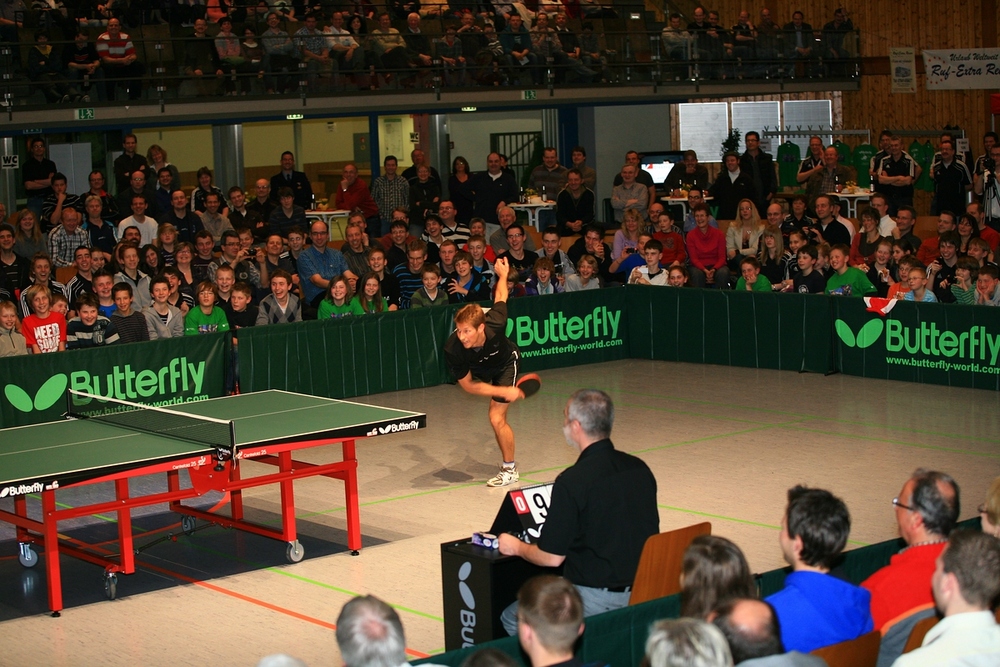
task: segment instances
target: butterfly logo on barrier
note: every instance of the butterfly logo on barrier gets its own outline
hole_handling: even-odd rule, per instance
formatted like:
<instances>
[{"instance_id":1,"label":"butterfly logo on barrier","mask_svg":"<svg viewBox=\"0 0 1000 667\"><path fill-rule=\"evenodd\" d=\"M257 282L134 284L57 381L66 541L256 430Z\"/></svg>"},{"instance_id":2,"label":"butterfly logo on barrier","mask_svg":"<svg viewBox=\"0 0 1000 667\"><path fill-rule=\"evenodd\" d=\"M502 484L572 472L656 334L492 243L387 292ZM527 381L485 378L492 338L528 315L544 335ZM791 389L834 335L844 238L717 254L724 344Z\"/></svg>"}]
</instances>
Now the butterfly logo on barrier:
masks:
<instances>
[{"instance_id":1,"label":"butterfly logo on barrier","mask_svg":"<svg viewBox=\"0 0 1000 667\"><path fill-rule=\"evenodd\" d=\"M847 323L838 318L835 322L835 329L839 338L847 347L864 349L875 343L884 331L885 326L882 319L874 319L866 323L856 334ZM865 297L866 312L876 313L883 319L891 311L896 303L896 299L891 299L875 297Z\"/></svg>"},{"instance_id":2,"label":"butterfly logo on barrier","mask_svg":"<svg viewBox=\"0 0 1000 667\"><path fill-rule=\"evenodd\" d=\"M14 384L7 384L4 389L4 394L13 407L22 412L28 413L34 410L43 411L55 405L64 394L68 385L68 377L61 373L51 377L38 389L33 399L24 389Z\"/></svg>"}]
</instances>

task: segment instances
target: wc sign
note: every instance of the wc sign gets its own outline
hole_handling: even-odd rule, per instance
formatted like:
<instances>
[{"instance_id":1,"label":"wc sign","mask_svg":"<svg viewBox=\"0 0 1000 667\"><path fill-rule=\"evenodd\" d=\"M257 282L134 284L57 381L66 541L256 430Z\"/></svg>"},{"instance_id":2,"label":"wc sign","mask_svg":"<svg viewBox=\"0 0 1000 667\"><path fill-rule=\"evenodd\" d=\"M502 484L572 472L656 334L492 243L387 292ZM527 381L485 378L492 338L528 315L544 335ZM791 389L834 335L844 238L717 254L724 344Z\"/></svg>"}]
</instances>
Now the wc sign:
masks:
<instances>
[{"instance_id":1,"label":"wc sign","mask_svg":"<svg viewBox=\"0 0 1000 667\"><path fill-rule=\"evenodd\" d=\"M13 155L6 155L0 156L0 166L2 166L2 169L17 169L19 166L19 156L15 154Z\"/></svg>"}]
</instances>

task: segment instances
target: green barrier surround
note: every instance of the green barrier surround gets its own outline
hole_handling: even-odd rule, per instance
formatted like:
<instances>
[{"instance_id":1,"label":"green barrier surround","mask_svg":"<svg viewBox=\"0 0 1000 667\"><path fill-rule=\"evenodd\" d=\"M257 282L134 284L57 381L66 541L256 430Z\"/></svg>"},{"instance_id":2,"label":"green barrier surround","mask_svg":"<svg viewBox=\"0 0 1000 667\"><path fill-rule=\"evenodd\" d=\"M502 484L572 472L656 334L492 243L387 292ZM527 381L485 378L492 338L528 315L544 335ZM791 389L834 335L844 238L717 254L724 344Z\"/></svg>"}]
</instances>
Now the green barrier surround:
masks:
<instances>
[{"instance_id":1,"label":"green barrier surround","mask_svg":"<svg viewBox=\"0 0 1000 667\"><path fill-rule=\"evenodd\" d=\"M585 631L577 647L576 654L584 664L603 661L615 665L639 665L644 655L645 643L650 627L656 620L680 617L680 595L677 594L587 618ZM892 556L906 546L902 539L897 538L846 552L834 570L834 574L853 583L858 584L889 563ZM459 667L470 655L484 648L495 648L513 657L525 666L531 664L521 650L516 637L509 637L415 661L415 665L429 663ZM789 568L782 568L756 575L758 589L762 598L782 590ZM980 519L974 518L959 523L957 527L981 530Z\"/></svg>"},{"instance_id":2,"label":"green barrier surround","mask_svg":"<svg viewBox=\"0 0 1000 667\"><path fill-rule=\"evenodd\" d=\"M447 369L442 347L454 329L453 319L457 306L429 308L319 322L247 328L238 330L241 392L280 389L334 398L342 398L425 387L454 381ZM595 290L550 297L533 297L510 300L506 334L520 346L523 370L538 370L629 358L629 338L625 290Z\"/></svg>"},{"instance_id":3,"label":"green barrier surround","mask_svg":"<svg viewBox=\"0 0 1000 667\"><path fill-rule=\"evenodd\" d=\"M595 290L550 296L513 299L509 304L507 335L521 347L523 370L532 371L629 358L637 358L824 373L835 371L866 377L1000 390L1000 308L895 302L888 308L867 308L862 299L805 295L628 286L624 289ZM453 382L442 355L443 344L453 329L454 306L325 321L242 329L238 332L240 390L282 389L335 398L345 398ZM222 334L51 354L0 359L0 428L59 419L63 407L52 401L66 387L93 389L92 376L103 382L98 391L107 392L107 378L119 386L118 397L152 403L222 395L233 361L227 336ZM196 391L187 363L202 369L204 386ZM190 385L160 390L161 375L168 383L190 379ZM143 392L129 384L139 379Z\"/></svg>"},{"instance_id":4,"label":"green barrier surround","mask_svg":"<svg viewBox=\"0 0 1000 667\"><path fill-rule=\"evenodd\" d=\"M896 302L887 309L866 309L862 299L837 299L833 301L832 324L837 347L836 365L843 373L865 377L995 390L1000 388L1000 309L981 306L958 306L953 304Z\"/></svg>"},{"instance_id":5,"label":"green barrier surround","mask_svg":"<svg viewBox=\"0 0 1000 667\"><path fill-rule=\"evenodd\" d=\"M825 373L830 371L831 330L829 298L815 295L760 293L689 289L664 289L652 286L630 286L626 289L628 315L631 332L631 357L694 363L702 363Z\"/></svg>"},{"instance_id":6,"label":"green barrier surround","mask_svg":"<svg viewBox=\"0 0 1000 667\"><path fill-rule=\"evenodd\" d=\"M0 397L0 428L28 425L60 419L66 408L64 397L67 388L113 398L161 406L222 396L225 391L225 377L231 363L230 336L226 334L211 334L202 336L75 350L59 353L0 358L0 384L4 385Z\"/></svg>"}]
</instances>

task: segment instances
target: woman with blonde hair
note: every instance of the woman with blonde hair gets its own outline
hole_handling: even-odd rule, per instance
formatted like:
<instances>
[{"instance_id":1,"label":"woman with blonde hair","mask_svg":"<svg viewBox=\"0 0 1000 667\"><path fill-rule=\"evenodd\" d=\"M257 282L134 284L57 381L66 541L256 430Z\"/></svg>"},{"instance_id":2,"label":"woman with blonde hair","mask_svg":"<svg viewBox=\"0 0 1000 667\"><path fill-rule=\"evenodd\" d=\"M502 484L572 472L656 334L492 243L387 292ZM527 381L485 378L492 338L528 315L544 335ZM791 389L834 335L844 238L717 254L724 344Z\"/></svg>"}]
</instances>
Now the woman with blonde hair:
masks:
<instances>
[{"instance_id":1,"label":"woman with blonde hair","mask_svg":"<svg viewBox=\"0 0 1000 667\"><path fill-rule=\"evenodd\" d=\"M153 245L157 248L161 258L161 265L164 266L175 264L175 254L177 246L177 241L178 233L176 227L170 223L160 223L155 241Z\"/></svg>"},{"instance_id":2,"label":"woman with blonde hair","mask_svg":"<svg viewBox=\"0 0 1000 667\"><path fill-rule=\"evenodd\" d=\"M642 231L643 220L639 211L634 208L624 210L621 228L615 232L612 251L612 259L616 261L621 260L626 253L630 254L638 251L639 236Z\"/></svg>"},{"instance_id":3,"label":"woman with blonde hair","mask_svg":"<svg viewBox=\"0 0 1000 667\"><path fill-rule=\"evenodd\" d=\"M737 207L737 217L728 228L726 234L726 243L727 261L731 271L738 273L740 261L745 257L758 255L759 242L765 228L761 221L755 203L748 199L741 199Z\"/></svg>"},{"instance_id":4,"label":"woman with blonde hair","mask_svg":"<svg viewBox=\"0 0 1000 667\"><path fill-rule=\"evenodd\" d=\"M13 249L16 254L26 258L32 258L39 253L47 255L47 235L42 231L36 214L31 209L24 209L18 213L15 228L15 245Z\"/></svg>"},{"instance_id":5,"label":"woman with blonde hair","mask_svg":"<svg viewBox=\"0 0 1000 667\"><path fill-rule=\"evenodd\" d=\"M783 238L780 228L776 227L767 227L763 232L759 245L758 260L760 264L761 273L774 285L778 285L784 280L787 266L791 258L791 254L784 251Z\"/></svg>"},{"instance_id":6,"label":"woman with blonde hair","mask_svg":"<svg viewBox=\"0 0 1000 667\"><path fill-rule=\"evenodd\" d=\"M580 257L577 263L577 273L566 277L565 286L565 291L569 292L596 289L600 289L599 265L597 260L593 255L585 254Z\"/></svg>"},{"instance_id":7,"label":"woman with blonde hair","mask_svg":"<svg viewBox=\"0 0 1000 667\"><path fill-rule=\"evenodd\" d=\"M170 192L176 191L181 189L181 184L179 171L175 166L168 162L167 151L157 144L151 144L147 151L147 159L150 169L150 180L158 180L158 175L161 169L166 168L170 171L171 177L170 188Z\"/></svg>"}]
</instances>

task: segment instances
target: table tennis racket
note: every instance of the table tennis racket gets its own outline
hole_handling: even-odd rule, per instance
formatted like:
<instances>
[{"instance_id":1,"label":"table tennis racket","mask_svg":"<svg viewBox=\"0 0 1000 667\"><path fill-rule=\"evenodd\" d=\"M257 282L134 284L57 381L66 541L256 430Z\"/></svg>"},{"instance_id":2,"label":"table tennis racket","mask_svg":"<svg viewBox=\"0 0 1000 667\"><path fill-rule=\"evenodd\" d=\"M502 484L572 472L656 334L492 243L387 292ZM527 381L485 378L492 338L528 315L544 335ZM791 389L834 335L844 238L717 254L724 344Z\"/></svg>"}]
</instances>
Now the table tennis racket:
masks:
<instances>
[{"instance_id":1,"label":"table tennis racket","mask_svg":"<svg viewBox=\"0 0 1000 667\"><path fill-rule=\"evenodd\" d=\"M541 387L541 380L540 376L534 373L529 373L524 375L521 379L517 381L516 385L523 393L525 398L529 398L538 392Z\"/></svg>"}]
</instances>

